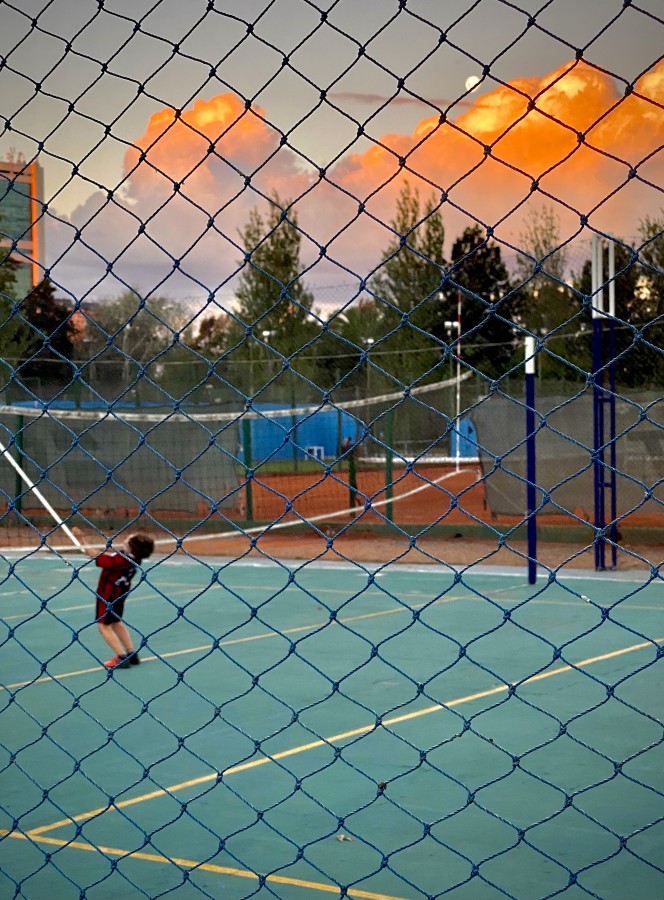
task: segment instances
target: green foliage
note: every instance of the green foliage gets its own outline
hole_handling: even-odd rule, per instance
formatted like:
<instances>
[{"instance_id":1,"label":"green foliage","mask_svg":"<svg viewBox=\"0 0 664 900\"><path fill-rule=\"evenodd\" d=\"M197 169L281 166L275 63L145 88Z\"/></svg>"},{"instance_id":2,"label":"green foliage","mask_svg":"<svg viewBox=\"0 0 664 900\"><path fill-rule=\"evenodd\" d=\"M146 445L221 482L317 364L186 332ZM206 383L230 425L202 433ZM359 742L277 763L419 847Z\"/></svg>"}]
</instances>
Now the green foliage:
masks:
<instances>
[{"instance_id":1,"label":"green foliage","mask_svg":"<svg viewBox=\"0 0 664 900\"><path fill-rule=\"evenodd\" d=\"M88 306L85 312L87 323L87 345L91 355L96 354L108 347L111 354L115 353L122 358L127 355L137 362L148 362L172 344L175 333L180 332L187 323L187 313L178 301L165 297L151 297L143 300L138 291L129 290L114 298L100 300Z\"/></svg>"},{"instance_id":2,"label":"green foliage","mask_svg":"<svg viewBox=\"0 0 664 900\"><path fill-rule=\"evenodd\" d=\"M422 209L418 192L406 182L397 200L396 212L391 228L396 237L383 253L383 261L371 284L376 300L378 315L371 355L384 370L403 384L411 384L431 374L441 360L440 342L431 336L440 317L439 296L443 283L446 265L443 252L445 232L442 216L431 198Z\"/></svg>"},{"instance_id":3,"label":"green foliage","mask_svg":"<svg viewBox=\"0 0 664 900\"><path fill-rule=\"evenodd\" d=\"M566 284L567 258L565 247L561 240L558 219L552 207L546 205L531 212L525 219L524 230L520 236L519 245L523 252L518 255L516 265L517 278L521 286L514 308L514 313L519 323L533 334L539 335L567 333L578 329L582 315L580 304Z\"/></svg>"},{"instance_id":4,"label":"green foliage","mask_svg":"<svg viewBox=\"0 0 664 900\"><path fill-rule=\"evenodd\" d=\"M208 359L212 360L218 358L229 348L229 333L232 319L226 314L216 315L210 314L202 317L195 335L190 339L189 344Z\"/></svg>"},{"instance_id":5,"label":"green foliage","mask_svg":"<svg viewBox=\"0 0 664 900\"><path fill-rule=\"evenodd\" d=\"M72 368L66 361L72 359L74 348L75 328L72 317L73 310L65 300L56 297L54 284L47 278L35 287L20 304L21 314L32 329L33 339L29 357L21 368L22 374L32 377L38 377L45 381L65 381L71 378Z\"/></svg>"},{"instance_id":6,"label":"green foliage","mask_svg":"<svg viewBox=\"0 0 664 900\"><path fill-rule=\"evenodd\" d=\"M664 210L662 210L659 217L654 219L647 216L641 221L639 231L643 243L639 255L643 264L642 273L642 297L644 302L642 309L643 319L652 320L659 316L664 315Z\"/></svg>"},{"instance_id":7,"label":"green foliage","mask_svg":"<svg viewBox=\"0 0 664 900\"><path fill-rule=\"evenodd\" d=\"M127 395L144 368L145 376L140 385L158 382L165 372L165 365L172 354L178 343L175 339L186 327L189 318L186 310L178 301L165 297L151 297L144 300L136 290L129 290L117 297L97 301L85 309L86 332L83 342L90 363L84 367L84 379L99 393L108 399Z\"/></svg>"},{"instance_id":8,"label":"green foliage","mask_svg":"<svg viewBox=\"0 0 664 900\"><path fill-rule=\"evenodd\" d=\"M369 372L370 365L362 360L363 352L374 345L378 318L378 309L374 300L365 299L333 316L321 332L310 352L315 353L316 365L314 380L322 390L329 391L335 390L335 399L353 399L360 393L367 393L367 383L371 381L371 375L375 375L374 384L377 390L380 384L380 373ZM383 355L379 352L370 354L376 365L382 366Z\"/></svg>"},{"instance_id":9,"label":"green foliage","mask_svg":"<svg viewBox=\"0 0 664 900\"><path fill-rule=\"evenodd\" d=\"M0 389L6 388L14 379L14 371L25 357L31 352L35 345L35 337L28 324L23 317L21 309L14 296L16 281L17 264L11 257L8 250L0 249L0 358L3 364L0 379Z\"/></svg>"},{"instance_id":10,"label":"green foliage","mask_svg":"<svg viewBox=\"0 0 664 900\"><path fill-rule=\"evenodd\" d=\"M640 328L635 338L635 344L642 370L648 372L647 382L661 386L664 375L664 209L657 218L645 217L640 224L639 232L643 243L639 255L642 262L638 294L638 301L635 306L633 323Z\"/></svg>"},{"instance_id":11,"label":"green foliage","mask_svg":"<svg viewBox=\"0 0 664 900\"><path fill-rule=\"evenodd\" d=\"M228 358L237 385L246 393L252 395L269 381L273 383L298 380L289 370L307 377L313 372L312 357L315 351L307 349L307 345L316 335L318 327L310 315L314 297L305 287L301 274L301 233L298 228L296 214L290 210L288 201L283 202L275 194L264 217L256 208L251 211L248 222L239 234L247 256L236 293L240 323L233 321L228 328Z\"/></svg>"},{"instance_id":12,"label":"green foliage","mask_svg":"<svg viewBox=\"0 0 664 900\"><path fill-rule=\"evenodd\" d=\"M453 244L449 272L451 284L445 291L441 311L442 319L437 323L436 332L441 339L452 344L459 333L444 321L457 323L458 303L460 298L462 350L463 358L475 368L493 378L498 377L505 372L513 355L515 336L512 321L511 285L507 270L503 262L500 248L495 242L488 240L480 227L476 225L465 229Z\"/></svg>"},{"instance_id":13,"label":"green foliage","mask_svg":"<svg viewBox=\"0 0 664 900\"><path fill-rule=\"evenodd\" d=\"M637 258L631 248L619 240L615 240L615 271L614 288L616 320L613 327L613 344L611 345L609 320L605 318L603 361L614 360L613 369L617 385L627 387L647 387L660 385L664 376L664 325L661 318L664 314L664 220L647 217L640 224L639 230L642 244ZM573 360L584 372L592 369L591 327L587 324L584 333L577 335ZM580 293L590 296L592 289L592 264L588 259L573 283ZM608 248L604 242L602 267L606 283L609 276ZM604 288L604 309L608 311L608 282Z\"/></svg>"},{"instance_id":14,"label":"green foliage","mask_svg":"<svg viewBox=\"0 0 664 900\"><path fill-rule=\"evenodd\" d=\"M617 381L622 385L631 386L642 383L641 359L631 326L637 324L641 314L639 295L639 278L640 268L632 258L632 251L620 242L615 241L615 275L614 286L616 322L614 326L614 343L613 354L616 360L615 371ZM592 330L589 311L586 313L575 338L566 349L566 354L581 371L587 372L592 370ZM592 290L592 263L589 258L584 263L581 273L573 278L574 287L579 293L590 297ZM604 278L608 280L609 262L609 249L605 244L602 249ZM604 289L605 300L604 305L608 311L608 284ZM608 343L603 356L608 359L609 348ZM557 350L554 342L552 349Z\"/></svg>"}]
</instances>

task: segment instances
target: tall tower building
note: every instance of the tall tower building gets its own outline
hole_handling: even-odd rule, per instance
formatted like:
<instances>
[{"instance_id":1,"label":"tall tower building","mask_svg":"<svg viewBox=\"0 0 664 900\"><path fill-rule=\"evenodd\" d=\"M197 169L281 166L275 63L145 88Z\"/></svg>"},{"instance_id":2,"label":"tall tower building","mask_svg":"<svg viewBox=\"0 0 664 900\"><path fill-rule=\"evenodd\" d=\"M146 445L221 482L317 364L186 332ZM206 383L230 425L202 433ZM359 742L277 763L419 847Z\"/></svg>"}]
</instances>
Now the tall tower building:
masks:
<instances>
[{"instance_id":1,"label":"tall tower building","mask_svg":"<svg viewBox=\"0 0 664 900\"><path fill-rule=\"evenodd\" d=\"M44 244L43 237L43 170L36 161L26 162L21 154L10 153L5 160L0 160L0 249L11 249L11 256L19 264L16 276L16 299L21 299L43 279L42 268Z\"/></svg>"}]
</instances>

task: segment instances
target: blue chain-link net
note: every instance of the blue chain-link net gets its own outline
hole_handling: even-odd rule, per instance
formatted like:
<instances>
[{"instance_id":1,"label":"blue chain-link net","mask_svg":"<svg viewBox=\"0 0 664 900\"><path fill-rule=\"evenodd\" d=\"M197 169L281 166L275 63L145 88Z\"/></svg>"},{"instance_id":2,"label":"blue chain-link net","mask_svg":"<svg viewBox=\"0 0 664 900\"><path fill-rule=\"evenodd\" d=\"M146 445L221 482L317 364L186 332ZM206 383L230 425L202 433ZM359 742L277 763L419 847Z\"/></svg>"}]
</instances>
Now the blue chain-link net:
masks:
<instances>
[{"instance_id":1,"label":"blue chain-link net","mask_svg":"<svg viewBox=\"0 0 664 900\"><path fill-rule=\"evenodd\" d=\"M661 556L664 531L662 381L664 371L663 24L659 3L395 2L170 2L0 2L0 185L2 666L0 758L0 895L25 898L131 896L435 898L656 897L664 895ZM134 645L108 666L92 610L105 614L94 561L78 551L135 568L124 616ZM138 561L126 541L139 530L154 541L154 553Z\"/></svg>"}]
</instances>

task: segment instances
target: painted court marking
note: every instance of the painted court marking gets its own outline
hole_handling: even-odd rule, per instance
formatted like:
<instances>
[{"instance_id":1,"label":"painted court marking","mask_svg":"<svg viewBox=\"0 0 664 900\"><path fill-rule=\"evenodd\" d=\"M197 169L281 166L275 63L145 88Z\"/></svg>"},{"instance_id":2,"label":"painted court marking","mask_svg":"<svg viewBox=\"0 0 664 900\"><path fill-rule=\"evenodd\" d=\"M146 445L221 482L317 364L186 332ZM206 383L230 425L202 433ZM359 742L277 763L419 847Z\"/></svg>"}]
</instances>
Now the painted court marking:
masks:
<instances>
[{"instance_id":1,"label":"painted court marking","mask_svg":"<svg viewBox=\"0 0 664 900\"><path fill-rule=\"evenodd\" d=\"M102 853L106 856L123 859L133 859L169 865L174 865L186 870L194 870L215 873L221 875L258 881L262 879L264 884L278 884L310 889L320 892L341 896L340 888L334 885L271 874L262 876L249 870L245 870L177 857L170 857L138 851L133 852L104 845L95 845L78 841L68 841L43 837L35 837L32 833L24 834L0 829L0 835L13 838L60 847L64 847L96 853ZM361 900L406 900L392 895L366 891L350 887L343 895Z\"/></svg>"},{"instance_id":2,"label":"painted court marking","mask_svg":"<svg viewBox=\"0 0 664 900\"><path fill-rule=\"evenodd\" d=\"M464 704L507 693L515 687L520 687L664 643L664 637L602 654L540 673L513 684L501 684L491 688L387 719L316 740L230 767L219 773L215 771L191 779L41 826L24 833L0 830L0 834L16 839L86 852L101 853L113 858L138 860L163 865L174 865L189 869L205 871L225 877L248 879L263 884L281 884L339 896L340 888L334 885L277 875L261 875L252 871L192 860L56 838L48 834L55 830L93 819L108 813L145 803L254 769L294 756L344 742L384 727L388 728ZM218 646L228 646L317 630L330 624L327 617L321 622L278 631L273 631L165 653L144 659L151 660L166 659L189 654L208 652ZM345 624L465 600L480 603L486 599L466 594L448 596L415 604L339 618L338 623ZM0 690L56 681L67 678L103 671L103 667L95 666L90 668L21 682ZM361 900L406 900L390 895L349 888L344 895ZM576 596L558 600L544 598L528 601L535 604L558 605L576 605L579 601ZM498 593L510 593L514 588L500 589ZM326 593L340 593L339 590L324 589ZM384 593L368 590L364 595ZM654 608L640 603L639 609ZM153 599L158 593L140 599ZM297 589L307 591L300 585L293 585ZM412 592L409 596L416 596L419 592ZM631 603L628 608L638 608ZM220 588L224 585L210 585Z\"/></svg>"},{"instance_id":3,"label":"painted court marking","mask_svg":"<svg viewBox=\"0 0 664 900\"><path fill-rule=\"evenodd\" d=\"M338 618L332 624L330 618L317 623L280 630L273 630L254 635L226 640L174 651L165 652L158 655L141 657L144 663L197 653L204 653L219 647L225 647L283 636L314 631L333 624L346 624L369 619L404 613L417 609L464 600L475 602L482 602L479 598L470 598L460 595L446 597L407 606ZM106 670L103 666L95 666L50 676L44 676L10 684L0 687L0 692L7 690L17 689L32 685L54 682Z\"/></svg>"},{"instance_id":4,"label":"painted court marking","mask_svg":"<svg viewBox=\"0 0 664 900\"><path fill-rule=\"evenodd\" d=\"M166 651L160 654L142 657L143 662L150 662L198 653L206 653L218 647L224 647L295 634L310 632L332 624L328 619L321 622L280 630L269 631L261 634L211 643L173 651ZM334 623L346 624L369 619L404 613L427 607L432 608L438 605L461 601L476 603L486 602L485 597L462 595L450 595L445 597L391 609L345 617L339 617ZM52 675L46 675L0 686L0 692L23 688L28 686L61 681L106 670L99 665ZM548 605L565 606L574 605L579 602L577 597L564 600L532 599L528 601L528 605ZM630 604L628 609L651 610L660 610L657 606ZM494 590L493 595L511 592L512 588ZM382 592L367 591L364 596L375 595L383 596ZM339 593L339 589L322 589L326 593ZM159 597L159 595L149 595L141 600L151 600ZM416 596L422 592L414 591L409 596ZM5 622L15 617L11 616L4 619ZM520 600L516 605L522 605Z\"/></svg>"},{"instance_id":5,"label":"painted court marking","mask_svg":"<svg viewBox=\"0 0 664 900\"><path fill-rule=\"evenodd\" d=\"M142 657L144 662L168 659L191 654L208 652L218 647L225 647L283 636L314 631L330 624L330 619L320 622L288 629L269 631L261 634L221 641L217 644L211 643L173 651L168 651L155 655ZM445 597L390 609L338 618L335 622L344 624L391 615L405 613L415 610L460 601L475 603L486 602L484 597L463 595L450 595ZM33 685L56 682L105 670L103 666L92 666L87 668L51 675L47 675L0 686L0 691L19 689ZM571 605L577 603L577 598L563 600L552 600L540 599L527 601L534 605ZM383 592L367 591L363 596L383 596ZM512 588L505 588L493 592L494 596L498 594L511 592ZM323 593L345 593L337 589L322 589ZM656 607L631 605L630 609L652 609ZM158 594L139 599L148 600L159 598ZM419 596L422 592L414 591L408 596ZM6 617L5 621L16 617ZM78 609L81 607L72 607L69 609Z\"/></svg>"},{"instance_id":6,"label":"painted court marking","mask_svg":"<svg viewBox=\"0 0 664 900\"><path fill-rule=\"evenodd\" d=\"M376 722L288 749L277 753L231 767L220 772L213 772L132 798L88 811L29 831L28 835L39 835L73 823L85 821L108 811L118 810L202 784L255 768L318 748L335 744L370 732L382 727L389 727L461 705L507 692L516 687L521 687L601 662L664 643L664 637L591 657L531 676L518 682L501 685L408 713L386 719L377 724Z\"/></svg>"},{"instance_id":7,"label":"painted court marking","mask_svg":"<svg viewBox=\"0 0 664 900\"><path fill-rule=\"evenodd\" d=\"M244 878L265 883L281 884L340 895L338 886L275 875L261 876L254 872L185 859L169 857L80 842L44 837L48 832L135 805L140 804L272 763L319 748L340 743L383 727L390 727L464 704L505 693L515 687L521 687L601 662L664 643L664 637L602 654L537 674L514 684L504 684L416 711L397 716L314 741L228 768L221 773L214 772L141 795L81 813L31 830L26 833L1 831L8 837L96 853L100 852L117 858L142 860L167 865L173 865L216 873L227 877ZM349 888L346 894L359 900L405 900L397 897Z\"/></svg>"}]
</instances>

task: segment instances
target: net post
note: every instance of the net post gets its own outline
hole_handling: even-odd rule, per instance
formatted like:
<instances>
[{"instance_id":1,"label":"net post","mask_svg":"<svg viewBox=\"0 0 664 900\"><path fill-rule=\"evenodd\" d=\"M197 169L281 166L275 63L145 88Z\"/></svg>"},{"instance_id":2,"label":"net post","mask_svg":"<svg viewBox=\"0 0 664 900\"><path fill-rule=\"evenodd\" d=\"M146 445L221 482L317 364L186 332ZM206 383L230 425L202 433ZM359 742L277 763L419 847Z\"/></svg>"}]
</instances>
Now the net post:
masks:
<instances>
[{"instance_id":1,"label":"net post","mask_svg":"<svg viewBox=\"0 0 664 900\"><path fill-rule=\"evenodd\" d=\"M535 338L529 335L525 337L524 348L525 376L526 410L526 466L527 544L528 566L528 584L535 584L537 579L537 523L536 500L536 467L535 386Z\"/></svg>"},{"instance_id":2,"label":"net post","mask_svg":"<svg viewBox=\"0 0 664 900\"><path fill-rule=\"evenodd\" d=\"M15 471L15 486L14 507L15 513L20 515L22 511L23 478L21 474L23 470L24 442L24 415L16 415L14 441L16 463L18 467Z\"/></svg>"},{"instance_id":3,"label":"net post","mask_svg":"<svg viewBox=\"0 0 664 900\"><path fill-rule=\"evenodd\" d=\"M243 450L246 484L245 492L246 512L246 518L248 523L253 523L253 502L252 479L248 473L252 466L251 420L244 417L242 424L243 446Z\"/></svg>"},{"instance_id":4,"label":"net post","mask_svg":"<svg viewBox=\"0 0 664 900\"><path fill-rule=\"evenodd\" d=\"M349 450L348 465L349 491L349 508L354 511L350 513L352 517L355 515L354 509L356 504L357 490L356 462L355 459L355 445Z\"/></svg>"},{"instance_id":5,"label":"net post","mask_svg":"<svg viewBox=\"0 0 664 900\"><path fill-rule=\"evenodd\" d=\"M298 415L296 405L294 383L291 383L291 421L292 425L291 436L292 455L294 472L297 472L299 468L298 449Z\"/></svg>"},{"instance_id":6,"label":"net post","mask_svg":"<svg viewBox=\"0 0 664 900\"><path fill-rule=\"evenodd\" d=\"M386 422L386 469L385 473L386 485L386 497L387 501L386 508L386 517L391 523L393 520L393 506L392 502L393 492L393 474L394 412L394 408L392 407L387 411Z\"/></svg>"}]
</instances>

